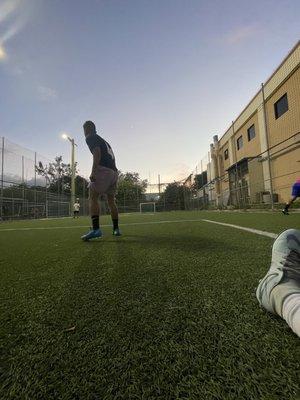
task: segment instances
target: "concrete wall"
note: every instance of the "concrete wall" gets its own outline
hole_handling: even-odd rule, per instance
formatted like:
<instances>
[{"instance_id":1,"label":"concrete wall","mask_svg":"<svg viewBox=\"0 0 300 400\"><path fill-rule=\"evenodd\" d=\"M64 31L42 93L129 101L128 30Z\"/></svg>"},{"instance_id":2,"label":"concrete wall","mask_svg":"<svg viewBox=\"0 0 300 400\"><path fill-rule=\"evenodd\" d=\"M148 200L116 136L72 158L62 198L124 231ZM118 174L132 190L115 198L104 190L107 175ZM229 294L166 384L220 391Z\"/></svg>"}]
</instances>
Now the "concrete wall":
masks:
<instances>
[{"instance_id":1,"label":"concrete wall","mask_svg":"<svg viewBox=\"0 0 300 400\"><path fill-rule=\"evenodd\" d=\"M261 155L260 159L249 161L249 173L248 179L251 202L254 202L257 197L256 192L271 191L271 178L273 186L273 192L278 194L280 202L286 201L290 194L292 184L300 175L300 44L300 40L297 44L265 83L264 88L259 90L238 117L219 140L215 150L215 155L218 162L219 175L221 179L219 187L219 196L222 197L222 192L227 193L229 185L227 169L244 158L255 157ZM287 92L289 110L279 118L275 119L274 103ZM256 135L254 139L248 142L247 129L254 124ZM237 138L243 136L243 148L237 151ZM229 158L225 161L224 153L227 148L229 152ZM265 104L262 98L264 90ZM268 156L270 154L270 162Z\"/></svg>"}]
</instances>

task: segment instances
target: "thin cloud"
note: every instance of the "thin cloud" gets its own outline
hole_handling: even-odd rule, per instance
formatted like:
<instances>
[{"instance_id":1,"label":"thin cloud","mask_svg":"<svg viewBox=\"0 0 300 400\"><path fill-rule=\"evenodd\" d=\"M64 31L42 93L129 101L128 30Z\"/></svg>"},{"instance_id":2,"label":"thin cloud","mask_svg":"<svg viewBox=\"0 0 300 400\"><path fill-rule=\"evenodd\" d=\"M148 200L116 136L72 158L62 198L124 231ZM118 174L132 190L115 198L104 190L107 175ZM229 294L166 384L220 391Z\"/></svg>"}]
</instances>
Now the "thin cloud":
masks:
<instances>
[{"instance_id":1,"label":"thin cloud","mask_svg":"<svg viewBox=\"0 0 300 400\"><path fill-rule=\"evenodd\" d=\"M186 178L187 178L191 171L190 167L187 165L183 163L175 163L177 164L173 164L171 170L167 171L167 172L164 177L164 180L167 182L171 182L175 180L178 181L180 181Z\"/></svg>"},{"instance_id":2,"label":"thin cloud","mask_svg":"<svg viewBox=\"0 0 300 400\"><path fill-rule=\"evenodd\" d=\"M231 45L238 44L245 41L258 34L259 30L260 29L256 26L252 25L250 26L240 27L230 32L226 35L225 36L225 41L226 43Z\"/></svg>"},{"instance_id":3,"label":"thin cloud","mask_svg":"<svg viewBox=\"0 0 300 400\"><path fill-rule=\"evenodd\" d=\"M0 24L6 21L12 13L16 10L20 3L20 1L18 0L8 0L1 4L0 5Z\"/></svg>"},{"instance_id":4,"label":"thin cloud","mask_svg":"<svg viewBox=\"0 0 300 400\"><path fill-rule=\"evenodd\" d=\"M26 13L22 12L21 7L21 0L9 0L0 5L0 29L2 32L0 35L0 61L7 60L8 56L6 43L10 40L21 31L27 22L27 18Z\"/></svg>"},{"instance_id":5,"label":"thin cloud","mask_svg":"<svg viewBox=\"0 0 300 400\"><path fill-rule=\"evenodd\" d=\"M53 89L52 88L40 85L37 89L40 100L45 101L53 100L57 98L58 96L57 92Z\"/></svg>"},{"instance_id":6,"label":"thin cloud","mask_svg":"<svg viewBox=\"0 0 300 400\"><path fill-rule=\"evenodd\" d=\"M13 66L10 70L11 74L15 76L20 76L24 74L25 70L26 69L22 67L15 65L17 66Z\"/></svg>"},{"instance_id":7,"label":"thin cloud","mask_svg":"<svg viewBox=\"0 0 300 400\"><path fill-rule=\"evenodd\" d=\"M25 25L25 21L20 18L18 20L14 22L14 24L7 29L3 35L1 35L0 42L3 44L10 40L12 38L22 30L22 29Z\"/></svg>"}]
</instances>

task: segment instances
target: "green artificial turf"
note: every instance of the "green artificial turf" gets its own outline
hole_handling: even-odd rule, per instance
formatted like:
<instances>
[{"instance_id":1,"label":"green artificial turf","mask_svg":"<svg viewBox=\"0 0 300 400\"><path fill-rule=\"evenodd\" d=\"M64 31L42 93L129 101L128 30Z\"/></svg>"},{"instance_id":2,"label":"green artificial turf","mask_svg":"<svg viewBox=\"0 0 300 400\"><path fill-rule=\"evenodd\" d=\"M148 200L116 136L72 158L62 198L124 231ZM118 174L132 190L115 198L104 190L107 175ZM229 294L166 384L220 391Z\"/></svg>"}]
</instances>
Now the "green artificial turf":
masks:
<instances>
[{"instance_id":1,"label":"green artificial turf","mask_svg":"<svg viewBox=\"0 0 300 400\"><path fill-rule=\"evenodd\" d=\"M0 335L1 357L0 399L82 399L87 400L124 399L277 400L299 399L299 340L283 320L260 310L255 295L255 288L269 267L273 240L267 237L201 221L207 219L245 226L278 233L287 228L300 228L300 213L285 217L279 213L170 212L151 215L121 215L123 237L112 237L110 227L103 226L105 236L100 240L87 243L80 242L80 235L86 232L89 222L87 218L4 223L0 225L1 321ZM109 217L103 217L103 225L109 224Z\"/></svg>"}]
</instances>

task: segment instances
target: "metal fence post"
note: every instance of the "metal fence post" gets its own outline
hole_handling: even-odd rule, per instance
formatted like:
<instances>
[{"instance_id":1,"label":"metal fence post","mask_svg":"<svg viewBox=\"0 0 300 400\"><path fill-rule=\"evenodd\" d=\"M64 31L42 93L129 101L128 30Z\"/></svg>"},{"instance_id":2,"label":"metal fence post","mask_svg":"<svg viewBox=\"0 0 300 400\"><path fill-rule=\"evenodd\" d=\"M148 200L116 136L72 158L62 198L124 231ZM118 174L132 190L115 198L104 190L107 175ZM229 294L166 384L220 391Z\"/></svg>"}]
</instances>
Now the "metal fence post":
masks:
<instances>
[{"instance_id":1,"label":"metal fence post","mask_svg":"<svg viewBox=\"0 0 300 400\"><path fill-rule=\"evenodd\" d=\"M71 198L70 215L71 215L75 201L76 193L75 180L76 176L75 165L75 144L76 146L74 139L71 139L71 143L72 147L71 152L71 169L72 167L71 174Z\"/></svg>"},{"instance_id":2,"label":"metal fence post","mask_svg":"<svg viewBox=\"0 0 300 400\"><path fill-rule=\"evenodd\" d=\"M234 121L232 121L233 140L234 144L235 158L235 194L237 202L238 208L240 208L240 200L238 186L239 185L238 180L238 170L237 159L236 142L234 125Z\"/></svg>"},{"instance_id":3,"label":"metal fence post","mask_svg":"<svg viewBox=\"0 0 300 400\"><path fill-rule=\"evenodd\" d=\"M22 214L24 217L25 209L25 203L26 205L25 198L25 186L24 169L24 156L22 156L22 178L21 176L22 184Z\"/></svg>"},{"instance_id":4,"label":"metal fence post","mask_svg":"<svg viewBox=\"0 0 300 400\"><path fill-rule=\"evenodd\" d=\"M37 200L37 173L36 169L37 163L37 154L35 151L34 162L34 218L37 218L36 212Z\"/></svg>"},{"instance_id":5,"label":"metal fence post","mask_svg":"<svg viewBox=\"0 0 300 400\"><path fill-rule=\"evenodd\" d=\"M268 167L269 171L270 186L271 202L271 209L274 210L274 199L273 190L272 173L271 168L270 153L269 148L270 150L269 141L269 134L267 121L267 117L265 101L264 85L262 82L261 86L263 102L263 110L264 122L266 138L267 150Z\"/></svg>"},{"instance_id":6,"label":"metal fence post","mask_svg":"<svg viewBox=\"0 0 300 400\"><path fill-rule=\"evenodd\" d=\"M85 190L85 181L86 180L82 179L83 189L82 187L83 191L82 189L83 196L82 194L83 200L83 215L86 215L86 205Z\"/></svg>"},{"instance_id":7,"label":"metal fence post","mask_svg":"<svg viewBox=\"0 0 300 400\"><path fill-rule=\"evenodd\" d=\"M210 156L210 152L208 152L208 158L209 174L209 185L208 187L209 193L208 193L210 198L209 201L210 206L212 202L212 188L211 184L212 178L211 170L212 168Z\"/></svg>"},{"instance_id":8,"label":"metal fence post","mask_svg":"<svg viewBox=\"0 0 300 400\"><path fill-rule=\"evenodd\" d=\"M45 192L45 203L46 207L45 211L46 215L46 218L48 218L48 200L47 191L48 193L47 188L47 176L45 176L46 181Z\"/></svg>"},{"instance_id":9,"label":"metal fence post","mask_svg":"<svg viewBox=\"0 0 300 400\"><path fill-rule=\"evenodd\" d=\"M0 217L2 221L3 213L3 204L4 186L4 144L5 140L3 136L2 138L2 142L1 157L1 189L0 206Z\"/></svg>"}]
</instances>

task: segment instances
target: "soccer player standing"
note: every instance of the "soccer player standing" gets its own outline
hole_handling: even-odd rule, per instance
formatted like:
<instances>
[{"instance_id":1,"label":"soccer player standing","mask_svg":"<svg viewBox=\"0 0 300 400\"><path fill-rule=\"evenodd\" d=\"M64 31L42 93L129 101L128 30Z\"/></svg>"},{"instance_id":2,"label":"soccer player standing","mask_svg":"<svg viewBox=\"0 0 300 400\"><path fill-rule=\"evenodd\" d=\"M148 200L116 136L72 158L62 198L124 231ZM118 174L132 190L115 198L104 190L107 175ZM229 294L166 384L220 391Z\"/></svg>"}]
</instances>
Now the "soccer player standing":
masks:
<instances>
[{"instance_id":1,"label":"soccer player standing","mask_svg":"<svg viewBox=\"0 0 300 400\"><path fill-rule=\"evenodd\" d=\"M73 218L79 218L80 205L79 200L77 197L76 201L73 206Z\"/></svg>"},{"instance_id":2,"label":"soccer player standing","mask_svg":"<svg viewBox=\"0 0 300 400\"><path fill-rule=\"evenodd\" d=\"M283 214L288 215L289 215L289 211L288 213L289 208L294 201L299 197L300 197L300 177L299 177L294 184L292 188L292 197L289 202L285 205L284 209L282 210Z\"/></svg>"},{"instance_id":3,"label":"soccer player standing","mask_svg":"<svg viewBox=\"0 0 300 400\"><path fill-rule=\"evenodd\" d=\"M101 137L97 134L95 124L91 121L86 121L83 126L86 142L93 156L93 160L92 171L90 177L90 194L89 198L90 210L90 214L92 221L92 230L80 238L85 241L95 238L103 237L99 224L99 213L100 215L99 198L100 195L106 195L111 214L113 225L113 236L121 236L118 224L118 210L115 201L115 195L117 187L118 175L114 154L110 145Z\"/></svg>"}]
</instances>

